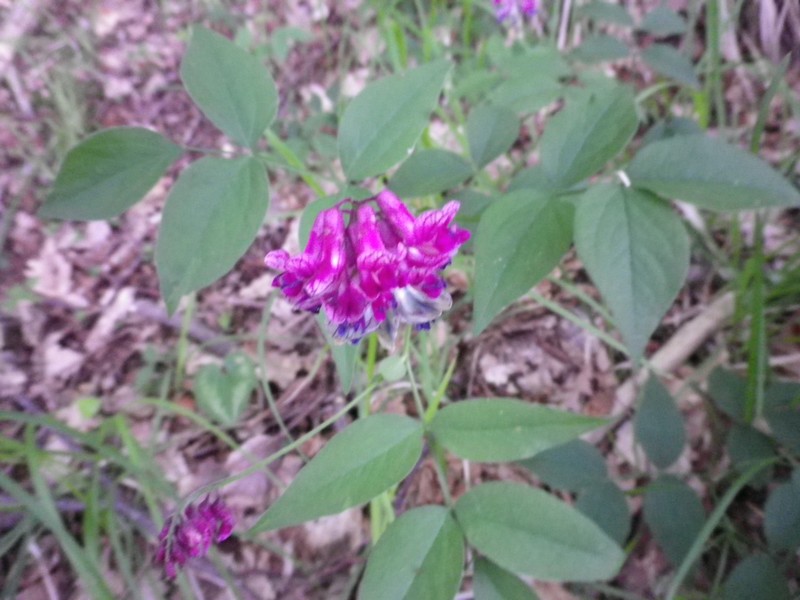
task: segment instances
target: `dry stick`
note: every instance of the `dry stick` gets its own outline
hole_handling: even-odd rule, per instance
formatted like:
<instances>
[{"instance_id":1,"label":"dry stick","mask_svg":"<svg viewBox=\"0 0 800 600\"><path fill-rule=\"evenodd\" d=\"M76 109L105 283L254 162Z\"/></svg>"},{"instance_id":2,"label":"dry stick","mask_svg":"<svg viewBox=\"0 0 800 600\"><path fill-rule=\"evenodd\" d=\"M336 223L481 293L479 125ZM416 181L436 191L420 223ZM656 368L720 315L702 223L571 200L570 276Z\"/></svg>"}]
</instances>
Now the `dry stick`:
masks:
<instances>
[{"instance_id":1,"label":"dry stick","mask_svg":"<svg viewBox=\"0 0 800 600\"><path fill-rule=\"evenodd\" d=\"M571 17L572 4L572 0L563 0L562 4L557 42L557 47L559 51L563 51L566 47L569 25Z\"/></svg>"},{"instance_id":2,"label":"dry stick","mask_svg":"<svg viewBox=\"0 0 800 600\"><path fill-rule=\"evenodd\" d=\"M0 80L6 78L6 70L13 59L19 41L36 25L40 0L16 0L6 17L0 29Z\"/></svg>"},{"instance_id":3,"label":"dry stick","mask_svg":"<svg viewBox=\"0 0 800 600\"><path fill-rule=\"evenodd\" d=\"M0 81L5 80L21 111L26 118L31 118L34 113L31 102L24 90L13 60L18 45L28 32L37 24L40 0L18 0L12 6L0 29Z\"/></svg>"},{"instance_id":4,"label":"dry stick","mask_svg":"<svg viewBox=\"0 0 800 600\"><path fill-rule=\"evenodd\" d=\"M662 374L668 374L685 362L707 338L724 325L733 316L735 304L733 292L725 292L696 317L679 328L671 338L651 358L650 363L653 369ZM621 419L626 419L635 401L637 389L648 379L649 371L641 370L637 375L630 378L618 389L616 396L617 417L608 425L592 432L587 437L593 444L603 438L610 430L619 426Z\"/></svg>"},{"instance_id":5,"label":"dry stick","mask_svg":"<svg viewBox=\"0 0 800 600\"><path fill-rule=\"evenodd\" d=\"M224 357L234 350L233 344L220 339L220 334L198 322L194 321L189 325L188 336L196 342L206 345L207 349L214 354ZM153 302L140 300L135 303L135 312L142 316L179 331L182 326L182 318L178 316L169 317L163 309Z\"/></svg>"}]
</instances>

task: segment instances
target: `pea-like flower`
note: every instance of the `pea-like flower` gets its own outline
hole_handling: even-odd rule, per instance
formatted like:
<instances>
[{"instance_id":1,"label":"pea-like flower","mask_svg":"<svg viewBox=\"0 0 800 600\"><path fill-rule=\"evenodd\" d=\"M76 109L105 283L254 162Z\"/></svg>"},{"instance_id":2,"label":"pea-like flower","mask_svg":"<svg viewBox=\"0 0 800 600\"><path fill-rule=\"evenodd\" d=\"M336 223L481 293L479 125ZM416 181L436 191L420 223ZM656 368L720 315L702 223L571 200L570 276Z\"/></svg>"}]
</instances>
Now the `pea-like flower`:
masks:
<instances>
[{"instance_id":1,"label":"pea-like flower","mask_svg":"<svg viewBox=\"0 0 800 600\"><path fill-rule=\"evenodd\" d=\"M500 22L508 20L515 22L519 20L521 16L532 17L538 12L538 5L537 0L493 0L496 18Z\"/></svg>"},{"instance_id":2,"label":"pea-like flower","mask_svg":"<svg viewBox=\"0 0 800 600\"><path fill-rule=\"evenodd\" d=\"M159 542L155 557L155 563L162 564L168 577L175 577L177 573L177 566L183 566L190 558L206 556L212 544L221 542L230 537L234 526L234 519L229 509L221 499L210 500L207 496L198 506L191 505L187 507L182 516L169 516L159 535Z\"/></svg>"},{"instance_id":3,"label":"pea-like flower","mask_svg":"<svg viewBox=\"0 0 800 600\"><path fill-rule=\"evenodd\" d=\"M449 201L441 210L432 210L415 217L394 193L386 189L374 197L360 201L348 199L320 213L314 222L305 251L295 257L282 250L270 251L265 258L266 266L280 272L273 281L296 308L316 313L323 310L334 340L356 342L369 333L378 331L392 343L401 324L411 324L420 329L425 328L452 305L451 295L446 291L442 272L462 245L469 239L470 233L452 223L460 206L457 201Z\"/></svg>"}]
</instances>

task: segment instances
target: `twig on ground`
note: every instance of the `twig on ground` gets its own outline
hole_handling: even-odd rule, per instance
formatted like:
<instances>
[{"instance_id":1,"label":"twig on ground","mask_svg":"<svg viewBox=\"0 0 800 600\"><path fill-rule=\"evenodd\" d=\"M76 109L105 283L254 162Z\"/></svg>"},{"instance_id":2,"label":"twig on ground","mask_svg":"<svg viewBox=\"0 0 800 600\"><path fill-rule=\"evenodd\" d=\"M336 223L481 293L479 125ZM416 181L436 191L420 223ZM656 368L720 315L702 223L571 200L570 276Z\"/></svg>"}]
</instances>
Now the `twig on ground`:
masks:
<instances>
[{"instance_id":1,"label":"twig on ground","mask_svg":"<svg viewBox=\"0 0 800 600\"><path fill-rule=\"evenodd\" d=\"M193 322L189 325L188 336L196 342L206 345L207 350L215 354L223 357L234 351L234 344L219 339L221 334L199 323ZM180 330L182 326L182 318L178 316L169 317L163 309L153 302L138 300L135 305L135 310L139 315L157 322L173 329Z\"/></svg>"}]
</instances>

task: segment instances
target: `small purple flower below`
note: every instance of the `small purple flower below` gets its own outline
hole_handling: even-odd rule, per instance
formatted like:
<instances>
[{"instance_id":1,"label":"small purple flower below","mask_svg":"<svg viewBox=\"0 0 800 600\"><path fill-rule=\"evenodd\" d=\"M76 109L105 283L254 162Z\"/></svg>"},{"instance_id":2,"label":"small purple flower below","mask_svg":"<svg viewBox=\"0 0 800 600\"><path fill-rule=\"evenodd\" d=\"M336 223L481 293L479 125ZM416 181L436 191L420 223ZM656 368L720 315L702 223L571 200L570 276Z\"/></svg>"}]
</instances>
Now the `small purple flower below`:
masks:
<instances>
[{"instance_id":1,"label":"small purple flower below","mask_svg":"<svg viewBox=\"0 0 800 600\"><path fill-rule=\"evenodd\" d=\"M293 257L283 250L270 251L265 258L266 267L279 271L273 282L296 308L313 312L324 311L334 340L356 342L369 333L377 331L392 344L401 324L412 324L422 330L452 306L452 298L446 290L442 272L462 245L469 239L470 233L451 223L461 205L452 200L439 210L432 210L415 217L394 193L385 189L375 197L360 201L346 200L320 213L315 220L305 252Z\"/></svg>"},{"instance_id":2,"label":"small purple flower below","mask_svg":"<svg viewBox=\"0 0 800 600\"><path fill-rule=\"evenodd\" d=\"M521 16L532 17L538 12L538 4L537 0L493 0L496 17L499 22L503 22L510 19L513 22L517 22Z\"/></svg>"},{"instance_id":3,"label":"small purple flower below","mask_svg":"<svg viewBox=\"0 0 800 600\"><path fill-rule=\"evenodd\" d=\"M221 542L230 537L234 524L234 519L229 509L221 499L210 500L207 496L198 506L191 505L186 508L182 516L170 516L159 534L159 542L154 562L163 566L167 575L172 578L176 576L178 566L182 566L191 558L205 556L212 544Z\"/></svg>"}]
</instances>

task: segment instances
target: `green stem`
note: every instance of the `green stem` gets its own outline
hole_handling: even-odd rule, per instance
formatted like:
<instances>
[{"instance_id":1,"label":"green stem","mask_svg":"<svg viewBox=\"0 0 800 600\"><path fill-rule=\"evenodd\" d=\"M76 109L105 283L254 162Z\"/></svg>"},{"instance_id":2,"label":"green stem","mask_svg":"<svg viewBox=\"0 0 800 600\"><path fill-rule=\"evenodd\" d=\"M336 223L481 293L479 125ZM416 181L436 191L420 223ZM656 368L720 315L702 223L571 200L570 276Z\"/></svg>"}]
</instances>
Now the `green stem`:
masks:
<instances>
[{"instance_id":1,"label":"green stem","mask_svg":"<svg viewBox=\"0 0 800 600\"><path fill-rule=\"evenodd\" d=\"M270 411L284 437L292 444L294 440L286 424L281 415L268 381L265 345L266 330L271 314L271 307L275 296L271 295L265 304L262 313L262 319L260 324L258 341L259 381ZM308 462L308 458L298 446L298 453L304 462Z\"/></svg>"},{"instance_id":2,"label":"green stem","mask_svg":"<svg viewBox=\"0 0 800 600\"><path fill-rule=\"evenodd\" d=\"M714 101L718 128L724 129L726 125L726 118L721 76L720 31L720 14L718 0L709 0L707 5L706 22L707 27L708 65L707 90L709 95Z\"/></svg>"},{"instance_id":3,"label":"green stem","mask_svg":"<svg viewBox=\"0 0 800 600\"><path fill-rule=\"evenodd\" d=\"M290 167L294 168L309 187L313 189L315 193L321 197L326 196L325 192L314 176L305 166L293 150L272 130L268 129L265 134L268 141L275 149L286 161Z\"/></svg>"},{"instance_id":4,"label":"green stem","mask_svg":"<svg viewBox=\"0 0 800 600\"><path fill-rule=\"evenodd\" d=\"M174 377L173 389L177 391L181 388L184 379L188 350L188 332L196 305L196 299L195 294L189 294L188 299L183 317L176 350L176 367Z\"/></svg>"}]
</instances>

